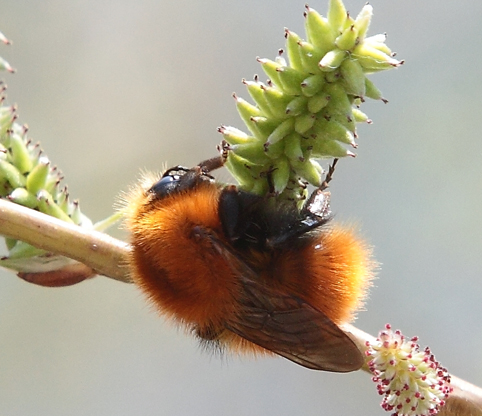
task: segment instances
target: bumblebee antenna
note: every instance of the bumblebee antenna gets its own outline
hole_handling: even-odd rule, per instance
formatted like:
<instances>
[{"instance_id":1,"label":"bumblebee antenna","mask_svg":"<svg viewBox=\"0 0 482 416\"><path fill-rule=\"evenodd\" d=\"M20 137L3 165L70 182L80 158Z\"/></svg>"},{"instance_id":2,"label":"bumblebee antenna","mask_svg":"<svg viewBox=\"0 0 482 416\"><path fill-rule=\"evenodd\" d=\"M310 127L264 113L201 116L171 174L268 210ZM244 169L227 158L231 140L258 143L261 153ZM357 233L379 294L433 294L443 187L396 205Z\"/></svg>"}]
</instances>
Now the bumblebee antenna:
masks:
<instances>
[{"instance_id":1,"label":"bumblebee antenna","mask_svg":"<svg viewBox=\"0 0 482 416\"><path fill-rule=\"evenodd\" d=\"M331 164L327 173L324 180L319 188L320 191L322 191L326 190L329 186L329 184L333 178L333 176L335 169L337 163L339 159L337 158L335 158L332 164Z\"/></svg>"}]
</instances>

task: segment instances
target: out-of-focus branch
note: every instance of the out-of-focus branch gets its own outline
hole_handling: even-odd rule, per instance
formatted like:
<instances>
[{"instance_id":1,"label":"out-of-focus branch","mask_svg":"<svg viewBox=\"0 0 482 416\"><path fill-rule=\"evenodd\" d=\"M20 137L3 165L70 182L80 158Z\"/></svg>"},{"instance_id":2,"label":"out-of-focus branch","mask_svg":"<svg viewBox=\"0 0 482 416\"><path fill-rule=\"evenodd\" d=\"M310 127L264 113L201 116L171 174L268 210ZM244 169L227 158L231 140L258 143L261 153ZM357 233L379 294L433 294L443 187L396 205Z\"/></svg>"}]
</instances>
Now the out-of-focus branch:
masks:
<instances>
[{"instance_id":1,"label":"out-of-focus branch","mask_svg":"<svg viewBox=\"0 0 482 416\"><path fill-rule=\"evenodd\" d=\"M125 282L130 282L127 266L127 257L129 253L129 245L106 234L92 230L88 230L79 226L68 223L39 212L5 200L0 199L0 234L9 237L23 241L41 249L73 259L92 269L95 274L100 274L113 279Z\"/></svg>"}]
</instances>

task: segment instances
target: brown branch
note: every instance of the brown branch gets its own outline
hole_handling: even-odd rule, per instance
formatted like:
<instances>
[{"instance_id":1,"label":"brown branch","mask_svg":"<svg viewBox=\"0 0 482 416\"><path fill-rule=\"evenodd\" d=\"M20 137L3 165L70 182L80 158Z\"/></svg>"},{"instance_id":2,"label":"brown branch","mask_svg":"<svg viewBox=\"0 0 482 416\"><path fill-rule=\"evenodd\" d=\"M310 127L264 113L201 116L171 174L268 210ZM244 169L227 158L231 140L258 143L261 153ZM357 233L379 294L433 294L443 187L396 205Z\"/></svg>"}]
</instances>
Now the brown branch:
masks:
<instances>
[{"instance_id":1,"label":"brown branch","mask_svg":"<svg viewBox=\"0 0 482 416\"><path fill-rule=\"evenodd\" d=\"M8 201L0 199L0 234L23 241L41 249L73 259L89 267L96 274L100 274L119 281L130 282L129 273L127 267L127 257L129 253L129 245L103 233L83 228Z\"/></svg>"}]
</instances>

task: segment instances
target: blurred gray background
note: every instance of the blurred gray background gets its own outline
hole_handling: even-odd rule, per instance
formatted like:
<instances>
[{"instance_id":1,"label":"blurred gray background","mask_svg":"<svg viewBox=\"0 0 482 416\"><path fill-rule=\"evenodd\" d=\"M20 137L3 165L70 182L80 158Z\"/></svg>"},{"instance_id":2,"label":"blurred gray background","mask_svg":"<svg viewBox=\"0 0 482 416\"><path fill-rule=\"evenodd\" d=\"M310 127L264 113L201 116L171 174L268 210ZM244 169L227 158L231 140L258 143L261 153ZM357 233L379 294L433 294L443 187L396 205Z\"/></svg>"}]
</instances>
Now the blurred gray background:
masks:
<instances>
[{"instance_id":1,"label":"blurred gray background","mask_svg":"<svg viewBox=\"0 0 482 416\"><path fill-rule=\"evenodd\" d=\"M9 103L19 103L20 122L29 124L31 135L64 173L72 196L80 199L83 210L96 221L109 215L118 194L135 181L141 169L159 170L165 163L191 165L213 155L220 138L215 128L223 123L243 128L230 93L249 98L240 81L261 71L254 57L273 57L284 44L283 27L304 35L303 14L305 0L217 1L0 0L0 29L15 42L12 47L0 46L0 52L19 72L1 75L9 84ZM360 127L358 158L341 161L332 190L332 207L339 220L358 224L382 265L365 312L360 313L356 325L374 335L388 322L409 336L419 335L422 346L430 345L439 360L455 374L482 386L482 230L481 95L482 2L478 0L455 1L371 0L375 13L370 34L388 31L389 44L407 63L400 69L371 76L391 103L369 102L363 107L375 124ZM156 316L136 288L100 277L69 288L49 289L30 285L3 270L0 277L0 414L8 416L149 415L382 415L374 385L365 373L340 375L306 370L283 359L218 358L201 351L196 342ZM365 0L346 0L347 8L356 16ZM328 0L315 0L309 5L325 15ZM112 231L123 239L122 231Z\"/></svg>"}]
</instances>

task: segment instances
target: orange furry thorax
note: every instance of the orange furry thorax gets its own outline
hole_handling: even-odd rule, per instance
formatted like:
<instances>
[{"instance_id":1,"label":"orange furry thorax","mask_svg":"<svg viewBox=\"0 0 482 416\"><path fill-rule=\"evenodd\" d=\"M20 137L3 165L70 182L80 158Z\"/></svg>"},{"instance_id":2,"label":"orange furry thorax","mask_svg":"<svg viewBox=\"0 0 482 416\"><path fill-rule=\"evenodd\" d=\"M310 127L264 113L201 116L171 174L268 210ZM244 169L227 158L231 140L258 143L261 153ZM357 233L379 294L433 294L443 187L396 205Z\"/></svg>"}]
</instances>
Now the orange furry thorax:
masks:
<instances>
[{"instance_id":1,"label":"orange furry thorax","mask_svg":"<svg viewBox=\"0 0 482 416\"><path fill-rule=\"evenodd\" d=\"M161 312L171 315L181 321L209 322L216 314L225 313L226 305L218 300L231 296L227 279L231 272L228 266L219 261L209 247L203 247L203 243L193 233L193 227L201 226L216 235L221 235L216 202L219 195L219 189L215 187L200 187L186 199L184 195L177 195L164 201L158 201L142 206L137 213L132 230L134 238L134 249L131 261L135 264L132 269L142 271L134 274L134 279L158 306Z\"/></svg>"}]
</instances>

